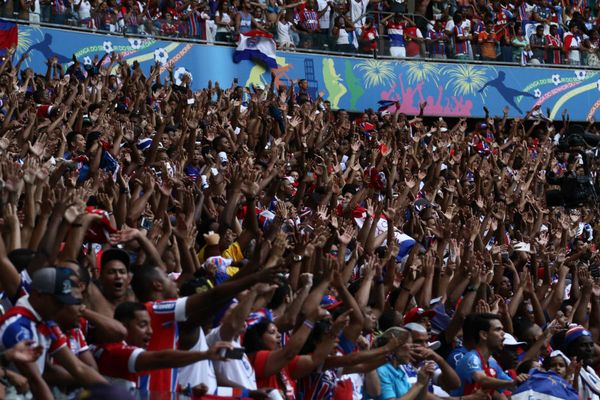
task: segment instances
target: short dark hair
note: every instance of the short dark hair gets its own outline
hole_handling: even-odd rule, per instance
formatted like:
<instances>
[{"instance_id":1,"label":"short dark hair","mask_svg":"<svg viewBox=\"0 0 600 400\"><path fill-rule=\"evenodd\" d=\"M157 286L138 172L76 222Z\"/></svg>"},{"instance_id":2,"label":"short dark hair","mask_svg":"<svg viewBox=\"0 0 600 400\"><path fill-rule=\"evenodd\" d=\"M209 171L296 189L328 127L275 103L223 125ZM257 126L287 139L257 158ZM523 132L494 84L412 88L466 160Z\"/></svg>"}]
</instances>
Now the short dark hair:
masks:
<instances>
[{"instance_id":1,"label":"short dark hair","mask_svg":"<svg viewBox=\"0 0 600 400\"><path fill-rule=\"evenodd\" d=\"M71 144L75 139L78 133L79 132L74 131L70 131L66 136L67 144Z\"/></svg>"},{"instance_id":2,"label":"short dark hair","mask_svg":"<svg viewBox=\"0 0 600 400\"><path fill-rule=\"evenodd\" d=\"M139 311L146 311L146 307L141 303L128 301L120 304L116 307L114 315L114 319L120 322L125 324L136 318L135 317L135 313Z\"/></svg>"},{"instance_id":3,"label":"short dark hair","mask_svg":"<svg viewBox=\"0 0 600 400\"><path fill-rule=\"evenodd\" d=\"M488 332L491 326L490 321L495 320L500 320L500 316L496 314L486 313L475 313L467 315L463 324L463 335L464 339L472 343L477 344L480 342L480 338L479 334L482 330Z\"/></svg>"},{"instance_id":4,"label":"short dark hair","mask_svg":"<svg viewBox=\"0 0 600 400\"><path fill-rule=\"evenodd\" d=\"M152 288L153 282L159 278L158 266L153 265L145 265L136 269L133 275L131 282L131 287L135 295L139 301L144 302L151 300L149 296Z\"/></svg>"}]
</instances>

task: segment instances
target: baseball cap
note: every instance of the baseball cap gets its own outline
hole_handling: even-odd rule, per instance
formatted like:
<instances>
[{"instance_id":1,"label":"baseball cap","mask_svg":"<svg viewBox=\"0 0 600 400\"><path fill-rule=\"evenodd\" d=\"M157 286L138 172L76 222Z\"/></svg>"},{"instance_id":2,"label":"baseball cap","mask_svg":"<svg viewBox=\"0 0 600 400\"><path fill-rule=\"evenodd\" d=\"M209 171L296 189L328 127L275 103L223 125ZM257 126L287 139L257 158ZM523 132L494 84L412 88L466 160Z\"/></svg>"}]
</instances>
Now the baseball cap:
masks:
<instances>
[{"instance_id":1,"label":"baseball cap","mask_svg":"<svg viewBox=\"0 0 600 400\"><path fill-rule=\"evenodd\" d=\"M130 268L130 259L129 254L125 251L121 249L117 248L110 248L103 251L101 258L101 268L109 262L113 260L117 260L122 262L125 266L128 271Z\"/></svg>"},{"instance_id":2,"label":"baseball cap","mask_svg":"<svg viewBox=\"0 0 600 400\"><path fill-rule=\"evenodd\" d=\"M427 317L431 319L433 317L437 314L434 310L426 310L422 308L418 307L415 307L410 310L404 315L404 324L407 324L413 322L418 322L419 319L423 317Z\"/></svg>"},{"instance_id":3,"label":"baseball cap","mask_svg":"<svg viewBox=\"0 0 600 400\"><path fill-rule=\"evenodd\" d=\"M63 267L47 267L36 271L32 276L31 288L40 293L51 294L61 303L69 305L81 304L81 300L72 295L72 287L73 283L70 278L76 276L71 269Z\"/></svg>"},{"instance_id":4,"label":"baseball cap","mask_svg":"<svg viewBox=\"0 0 600 400\"><path fill-rule=\"evenodd\" d=\"M565 345L569 345L580 337L585 336L592 336L591 332L580 325L575 325L568 330L565 335L564 342Z\"/></svg>"},{"instance_id":5,"label":"baseball cap","mask_svg":"<svg viewBox=\"0 0 600 400\"><path fill-rule=\"evenodd\" d=\"M512 335L508 333L505 333L504 336L503 345L506 346L517 346L522 345L527 343L523 341L517 341L515 337Z\"/></svg>"}]
</instances>

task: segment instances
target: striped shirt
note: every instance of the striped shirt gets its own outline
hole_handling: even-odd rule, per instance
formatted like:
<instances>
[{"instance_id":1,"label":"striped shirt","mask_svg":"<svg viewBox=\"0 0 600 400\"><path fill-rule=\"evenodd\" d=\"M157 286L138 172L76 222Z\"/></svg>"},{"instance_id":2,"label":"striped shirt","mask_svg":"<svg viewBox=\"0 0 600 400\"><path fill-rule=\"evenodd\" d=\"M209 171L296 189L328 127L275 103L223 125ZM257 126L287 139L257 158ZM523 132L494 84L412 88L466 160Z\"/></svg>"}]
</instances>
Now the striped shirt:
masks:
<instances>
[{"instance_id":1,"label":"striped shirt","mask_svg":"<svg viewBox=\"0 0 600 400\"><path fill-rule=\"evenodd\" d=\"M204 21L197 12L191 11L186 15L187 29L188 36L202 39L206 39L204 25Z\"/></svg>"},{"instance_id":2,"label":"striped shirt","mask_svg":"<svg viewBox=\"0 0 600 400\"><path fill-rule=\"evenodd\" d=\"M563 46L562 41L558 33L556 36L546 35L546 39L549 46L555 47L559 47L558 49L548 48L547 53L547 62L553 64L561 64L561 49L559 48Z\"/></svg>"},{"instance_id":3,"label":"striped shirt","mask_svg":"<svg viewBox=\"0 0 600 400\"><path fill-rule=\"evenodd\" d=\"M461 26L455 26L454 28L455 44L455 53L458 55L464 55L469 53L468 50L468 42L467 40L463 41L456 40L456 38L461 37L467 36L464 30Z\"/></svg>"},{"instance_id":4,"label":"striped shirt","mask_svg":"<svg viewBox=\"0 0 600 400\"><path fill-rule=\"evenodd\" d=\"M25 340L32 340L35 346L40 345L43 350L42 355L37 359L36 364L40 372L44 372L46 358L67 345L67 339L58 326L53 321L43 321L41 317L33 308L29 302L29 296L25 296L20 298L15 307L9 310L0 319L0 351L4 351L14 346L19 342Z\"/></svg>"},{"instance_id":5,"label":"striped shirt","mask_svg":"<svg viewBox=\"0 0 600 400\"><path fill-rule=\"evenodd\" d=\"M428 32L428 39L432 40L431 49L431 55L446 55L445 41L446 37L444 32L439 32L432 30Z\"/></svg>"},{"instance_id":6,"label":"striped shirt","mask_svg":"<svg viewBox=\"0 0 600 400\"><path fill-rule=\"evenodd\" d=\"M319 30L319 24L318 13L314 10L309 9L304 7L304 10L300 11L300 24L302 28L309 32L314 32Z\"/></svg>"},{"instance_id":7,"label":"striped shirt","mask_svg":"<svg viewBox=\"0 0 600 400\"><path fill-rule=\"evenodd\" d=\"M404 30L404 23L398 23L391 21L387 23L388 37L390 41L390 47L405 47Z\"/></svg>"},{"instance_id":8,"label":"striped shirt","mask_svg":"<svg viewBox=\"0 0 600 400\"><path fill-rule=\"evenodd\" d=\"M59 15L57 16L64 15L66 12L66 6L64 0L54 0L52 3L52 14L55 15Z\"/></svg>"}]
</instances>

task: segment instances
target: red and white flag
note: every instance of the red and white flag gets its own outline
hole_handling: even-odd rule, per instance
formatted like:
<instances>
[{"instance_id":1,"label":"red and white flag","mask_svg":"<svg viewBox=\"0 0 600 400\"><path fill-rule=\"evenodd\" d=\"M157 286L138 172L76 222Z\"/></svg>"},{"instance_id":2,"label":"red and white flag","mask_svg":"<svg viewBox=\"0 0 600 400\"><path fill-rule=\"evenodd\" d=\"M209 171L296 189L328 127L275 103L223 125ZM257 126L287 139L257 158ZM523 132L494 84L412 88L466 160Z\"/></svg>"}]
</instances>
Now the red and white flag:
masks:
<instances>
[{"instance_id":1,"label":"red and white flag","mask_svg":"<svg viewBox=\"0 0 600 400\"><path fill-rule=\"evenodd\" d=\"M278 67L276 60L276 46L272 35L266 32L258 30L252 30L240 35L240 39L233 56L233 60L236 64L243 60L250 60L263 63L268 67L273 69Z\"/></svg>"}]
</instances>

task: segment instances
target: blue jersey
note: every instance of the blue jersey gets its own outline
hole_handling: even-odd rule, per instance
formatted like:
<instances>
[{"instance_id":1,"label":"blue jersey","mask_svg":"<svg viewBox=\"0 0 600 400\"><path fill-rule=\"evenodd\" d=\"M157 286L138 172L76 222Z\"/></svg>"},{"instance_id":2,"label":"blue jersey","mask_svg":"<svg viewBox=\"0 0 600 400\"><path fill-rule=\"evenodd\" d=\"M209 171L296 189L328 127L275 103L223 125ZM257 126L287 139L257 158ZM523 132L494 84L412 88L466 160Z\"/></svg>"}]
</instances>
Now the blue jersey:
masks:
<instances>
[{"instance_id":1,"label":"blue jersey","mask_svg":"<svg viewBox=\"0 0 600 400\"><path fill-rule=\"evenodd\" d=\"M495 360L491 356L488 360L487 366L484 365L480 356L477 350L473 350L466 353L459 361L456 368L456 371L461 381L461 387L452 393L452 395L459 396L472 393L477 389L476 384L473 379L473 373L480 372L495 378L512 382L512 378L505 373Z\"/></svg>"},{"instance_id":2,"label":"blue jersey","mask_svg":"<svg viewBox=\"0 0 600 400\"><path fill-rule=\"evenodd\" d=\"M455 370L456 370L458 362L463 358L465 354L469 352L469 350L463 346L460 346L455 348L450 352L446 358L447 363Z\"/></svg>"}]
</instances>

